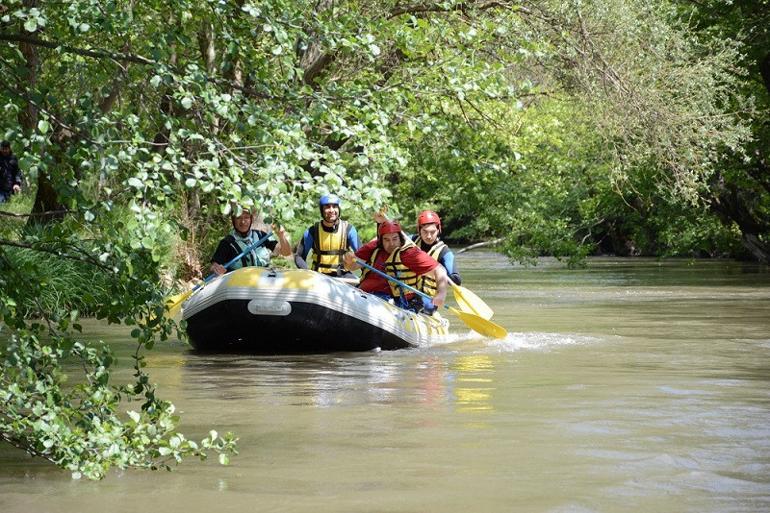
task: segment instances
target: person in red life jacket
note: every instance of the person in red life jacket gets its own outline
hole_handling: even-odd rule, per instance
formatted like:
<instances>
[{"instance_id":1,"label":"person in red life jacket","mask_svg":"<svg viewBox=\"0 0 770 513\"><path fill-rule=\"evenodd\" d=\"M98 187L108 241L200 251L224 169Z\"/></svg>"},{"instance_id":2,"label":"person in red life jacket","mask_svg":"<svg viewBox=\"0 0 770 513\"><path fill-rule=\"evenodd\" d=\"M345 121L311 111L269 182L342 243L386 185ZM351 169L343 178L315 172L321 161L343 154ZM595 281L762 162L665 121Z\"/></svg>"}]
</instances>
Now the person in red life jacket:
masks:
<instances>
[{"instance_id":1,"label":"person in red life jacket","mask_svg":"<svg viewBox=\"0 0 770 513\"><path fill-rule=\"evenodd\" d=\"M417 218L417 234L412 236L412 240L424 251L440 263L446 270L449 278L457 285L461 285L461 278L455 261L454 254L444 242L440 240L441 230L441 220L439 216L436 212L429 210L425 210L420 213ZM435 293L435 283L431 278L424 276L418 281L419 289L431 295Z\"/></svg>"},{"instance_id":2,"label":"person in red life jacket","mask_svg":"<svg viewBox=\"0 0 770 513\"><path fill-rule=\"evenodd\" d=\"M234 212L231 218L233 229L228 235L221 240L211 260L210 272L221 275L229 271L250 266L268 267L272 254L276 251L283 256L287 257L291 256L291 245L287 238L283 227L273 228L274 232L262 245L246 253L226 270L224 265L267 234L260 230L252 229L253 214L249 209L244 207L238 215ZM274 235L277 234L277 241Z\"/></svg>"},{"instance_id":3,"label":"person in red life jacket","mask_svg":"<svg viewBox=\"0 0 770 513\"><path fill-rule=\"evenodd\" d=\"M436 291L432 301L423 302L422 298L407 289L402 288L398 284L364 268L359 286L364 291L386 299L392 298L398 306L418 312L423 310L429 314L445 304L448 278L444 267L405 237L399 223L394 221L385 221L378 225L377 238L364 245L354 254L349 252L344 257L345 267L351 271L362 267L355 262L357 258L410 286L416 287L419 276L429 276L436 282Z\"/></svg>"},{"instance_id":4,"label":"person in red life jacket","mask_svg":"<svg viewBox=\"0 0 770 513\"><path fill-rule=\"evenodd\" d=\"M352 273L344 269L342 258L347 251L356 251L360 246L360 241L355 227L347 221L341 219L341 201L338 196L332 194L322 195L319 201L319 207L322 219L306 229L294 252L294 261L299 269L311 269L329 276L345 278L357 281L357 277ZM306 260L312 248L312 259L309 264Z\"/></svg>"}]
</instances>

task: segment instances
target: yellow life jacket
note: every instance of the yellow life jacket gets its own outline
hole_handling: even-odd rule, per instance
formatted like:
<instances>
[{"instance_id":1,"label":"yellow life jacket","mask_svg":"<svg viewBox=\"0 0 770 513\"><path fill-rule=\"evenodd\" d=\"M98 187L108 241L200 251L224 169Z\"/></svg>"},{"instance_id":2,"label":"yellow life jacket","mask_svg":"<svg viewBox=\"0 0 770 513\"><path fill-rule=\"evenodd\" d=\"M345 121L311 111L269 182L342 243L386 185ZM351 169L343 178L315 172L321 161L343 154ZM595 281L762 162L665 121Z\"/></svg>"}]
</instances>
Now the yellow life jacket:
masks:
<instances>
[{"instance_id":1,"label":"yellow life jacket","mask_svg":"<svg viewBox=\"0 0 770 513\"><path fill-rule=\"evenodd\" d=\"M326 274L337 275L339 269L343 268L342 257L346 252L348 248L348 232L349 224L345 220L340 220L332 233L323 229L319 220L313 227L313 248L312 270Z\"/></svg>"},{"instance_id":2,"label":"yellow life jacket","mask_svg":"<svg viewBox=\"0 0 770 513\"><path fill-rule=\"evenodd\" d=\"M425 274L418 277L417 284L418 289L432 297L437 293L437 281L431 276ZM438 262L443 249L447 247L445 243L439 240L427 251L428 255Z\"/></svg>"},{"instance_id":3,"label":"yellow life jacket","mask_svg":"<svg viewBox=\"0 0 770 513\"><path fill-rule=\"evenodd\" d=\"M409 248L417 247L412 241L408 240L403 245L391 253L384 263L384 270L386 274L395 278L403 283L412 287L417 288L417 281L418 277L414 272L404 265L401 259L401 252ZM397 297L404 295L413 293L407 289L403 289L398 284L388 279L388 281L393 297ZM377 247L373 252L369 260L370 265L374 266L381 248ZM366 268L362 271L361 282L370 271Z\"/></svg>"}]
</instances>

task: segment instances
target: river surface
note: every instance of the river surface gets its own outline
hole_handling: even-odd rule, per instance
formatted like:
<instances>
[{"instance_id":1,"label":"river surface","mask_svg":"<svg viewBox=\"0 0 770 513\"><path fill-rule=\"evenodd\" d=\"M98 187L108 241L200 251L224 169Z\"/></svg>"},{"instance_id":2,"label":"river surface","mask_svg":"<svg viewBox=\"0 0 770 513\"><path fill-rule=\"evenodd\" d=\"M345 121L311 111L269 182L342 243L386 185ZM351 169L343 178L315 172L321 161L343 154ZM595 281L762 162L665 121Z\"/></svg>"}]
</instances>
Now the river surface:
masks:
<instances>
[{"instance_id":1,"label":"river surface","mask_svg":"<svg viewBox=\"0 0 770 513\"><path fill-rule=\"evenodd\" d=\"M425 512L770 512L770 268L725 261L590 259L585 270L569 270L548 259L531 269L512 265L492 252L469 252L458 256L465 285L487 301L496 313L493 320L510 331L505 340L488 340L469 332L458 319L452 319L456 338L446 344L402 351L280 357L193 354L180 342L159 345L149 353L149 369L162 397L172 400L182 412L181 431L198 438L212 428L237 433L240 453L228 467L189 459L172 472L115 471L99 482L71 480L70 475L7 446L0 446L0 509L3 513L68 512ZM125 329L90 324L90 328L125 356L133 347Z\"/></svg>"}]
</instances>

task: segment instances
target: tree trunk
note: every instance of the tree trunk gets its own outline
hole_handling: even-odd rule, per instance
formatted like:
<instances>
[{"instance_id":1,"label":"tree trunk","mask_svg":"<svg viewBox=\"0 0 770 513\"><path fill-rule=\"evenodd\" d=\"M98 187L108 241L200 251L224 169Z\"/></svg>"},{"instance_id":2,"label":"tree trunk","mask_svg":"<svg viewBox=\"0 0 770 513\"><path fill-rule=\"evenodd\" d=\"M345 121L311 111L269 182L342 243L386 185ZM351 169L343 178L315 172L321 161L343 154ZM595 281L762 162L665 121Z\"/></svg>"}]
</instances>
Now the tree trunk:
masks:
<instances>
[{"instance_id":1,"label":"tree trunk","mask_svg":"<svg viewBox=\"0 0 770 513\"><path fill-rule=\"evenodd\" d=\"M770 264L770 246L759 239L757 235L744 233L742 236L742 242L745 247L756 261L766 264Z\"/></svg>"},{"instance_id":2,"label":"tree trunk","mask_svg":"<svg viewBox=\"0 0 770 513\"><path fill-rule=\"evenodd\" d=\"M319 76L334 60L334 53L324 52L322 46L314 33L308 31L309 39L305 41L305 45L304 50L300 48L302 42L298 42L297 47L300 67L303 69L303 82L314 88L317 88L316 80ZM316 4L315 11L315 15L329 9L334 9L334 0L321 0Z\"/></svg>"},{"instance_id":3,"label":"tree trunk","mask_svg":"<svg viewBox=\"0 0 770 513\"><path fill-rule=\"evenodd\" d=\"M42 170L38 171L37 184L37 190L32 212L37 215L30 216L27 224L45 224L55 219L62 217L62 206L57 193L50 180L49 174L52 170ZM26 42L20 42L20 50L26 61L26 69L20 73L21 80L23 80L22 89L34 90L37 85L38 72L40 67L40 61L37 49L33 44ZM36 130L39 119L39 110L33 102L29 101L25 107L19 114L19 121L25 133L31 134ZM29 8L37 7L38 0L24 0L24 7Z\"/></svg>"},{"instance_id":4,"label":"tree trunk","mask_svg":"<svg viewBox=\"0 0 770 513\"><path fill-rule=\"evenodd\" d=\"M760 73L763 79L764 85L769 95L770 93L770 53L767 53L763 59L759 63Z\"/></svg>"},{"instance_id":5,"label":"tree trunk","mask_svg":"<svg viewBox=\"0 0 770 513\"><path fill-rule=\"evenodd\" d=\"M751 256L756 260L763 263L770 263L770 245L762 240L762 235L770 233L770 223L760 215L753 206L752 199L756 196L749 191L740 190L733 184L722 183L714 188L715 195L710 207L726 225L734 223L739 228L743 245Z\"/></svg>"}]
</instances>

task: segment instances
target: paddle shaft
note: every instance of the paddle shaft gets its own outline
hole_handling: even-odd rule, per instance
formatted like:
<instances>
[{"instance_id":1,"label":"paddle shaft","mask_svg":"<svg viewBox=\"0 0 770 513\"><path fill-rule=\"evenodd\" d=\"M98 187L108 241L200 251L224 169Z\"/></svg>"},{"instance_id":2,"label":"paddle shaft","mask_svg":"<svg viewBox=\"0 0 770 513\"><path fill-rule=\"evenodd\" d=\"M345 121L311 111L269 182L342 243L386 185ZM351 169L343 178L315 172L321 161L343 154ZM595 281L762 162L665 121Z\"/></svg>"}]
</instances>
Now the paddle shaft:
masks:
<instances>
[{"instance_id":1,"label":"paddle shaft","mask_svg":"<svg viewBox=\"0 0 770 513\"><path fill-rule=\"evenodd\" d=\"M484 335L500 339L508 335L506 330L500 326L475 314L458 310L445 304L444 307L460 317L461 320L472 329ZM377 269L359 259L355 259L358 264L376 273L389 280L394 282L424 298L431 300L430 296Z\"/></svg>"},{"instance_id":2,"label":"paddle shaft","mask_svg":"<svg viewBox=\"0 0 770 513\"><path fill-rule=\"evenodd\" d=\"M360 265L368 269L385 278L398 284L398 285L411 291L418 295L423 297L429 300L432 300L432 297L417 289L408 285L397 279L381 271L366 263L359 259L356 259L356 262ZM449 308L446 304L445 307Z\"/></svg>"},{"instance_id":3,"label":"paddle shaft","mask_svg":"<svg viewBox=\"0 0 770 513\"><path fill-rule=\"evenodd\" d=\"M474 314L487 320L491 318L494 312L477 296L467 289L453 282L451 277L448 276L448 284L451 288L458 305L461 311ZM412 240L408 233L402 230L400 235L406 240ZM396 282L425 297L428 297L400 282ZM389 218L385 215L385 211L381 209L379 213L381 214L386 222ZM419 241L420 234L417 235ZM389 279L388 276L384 276Z\"/></svg>"}]
</instances>

